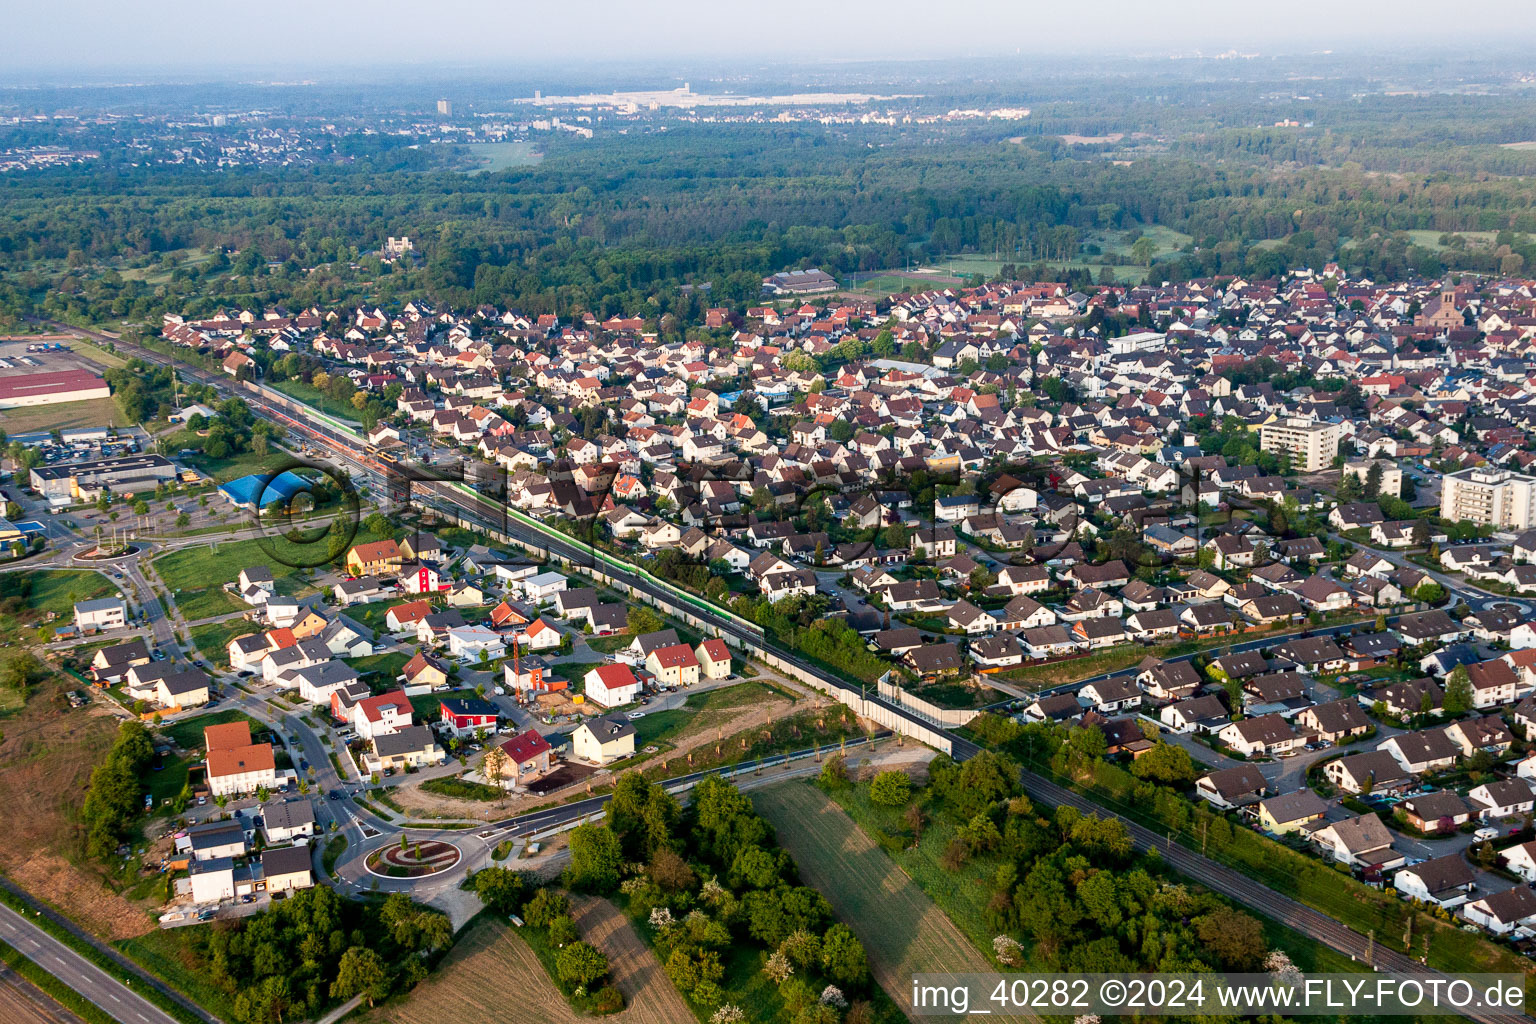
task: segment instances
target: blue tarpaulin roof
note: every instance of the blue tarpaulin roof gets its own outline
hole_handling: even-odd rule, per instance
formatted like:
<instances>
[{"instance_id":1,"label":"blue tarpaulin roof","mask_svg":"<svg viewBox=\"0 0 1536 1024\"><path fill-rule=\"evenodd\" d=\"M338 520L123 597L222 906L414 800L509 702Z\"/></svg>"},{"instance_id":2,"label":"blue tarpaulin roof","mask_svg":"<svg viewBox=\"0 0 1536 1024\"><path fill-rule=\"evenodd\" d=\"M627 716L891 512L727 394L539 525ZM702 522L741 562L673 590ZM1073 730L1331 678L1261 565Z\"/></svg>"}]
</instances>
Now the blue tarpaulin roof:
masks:
<instances>
[{"instance_id":1,"label":"blue tarpaulin roof","mask_svg":"<svg viewBox=\"0 0 1536 1024\"><path fill-rule=\"evenodd\" d=\"M308 489L310 485L301 477L289 470L270 478L263 474L254 474L228 482L219 488L220 492L233 502L240 505L256 505L263 508L276 500L288 501L295 495Z\"/></svg>"}]
</instances>

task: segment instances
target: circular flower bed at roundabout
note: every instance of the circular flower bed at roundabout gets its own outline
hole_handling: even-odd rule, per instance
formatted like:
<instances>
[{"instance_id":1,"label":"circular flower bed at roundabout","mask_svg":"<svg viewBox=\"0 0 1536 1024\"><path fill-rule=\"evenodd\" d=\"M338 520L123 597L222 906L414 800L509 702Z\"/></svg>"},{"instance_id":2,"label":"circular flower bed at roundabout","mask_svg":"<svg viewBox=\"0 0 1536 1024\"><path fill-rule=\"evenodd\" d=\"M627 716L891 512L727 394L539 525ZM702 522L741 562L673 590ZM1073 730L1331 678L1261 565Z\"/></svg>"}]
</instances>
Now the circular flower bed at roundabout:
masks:
<instances>
[{"instance_id":1,"label":"circular flower bed at roundabout","mask_svg":"<svg viewBox=\"0 0 1536 1024\"><path fill-rule=\"evenodd\" d=\"M449 870L459 862L461 854L457 847L450 843L434 840L407 841L403 847L398 843L377 849L367 855L365 866L369 872L384 877L400 878L421 877Z\"/></svg>"}]
</instances>

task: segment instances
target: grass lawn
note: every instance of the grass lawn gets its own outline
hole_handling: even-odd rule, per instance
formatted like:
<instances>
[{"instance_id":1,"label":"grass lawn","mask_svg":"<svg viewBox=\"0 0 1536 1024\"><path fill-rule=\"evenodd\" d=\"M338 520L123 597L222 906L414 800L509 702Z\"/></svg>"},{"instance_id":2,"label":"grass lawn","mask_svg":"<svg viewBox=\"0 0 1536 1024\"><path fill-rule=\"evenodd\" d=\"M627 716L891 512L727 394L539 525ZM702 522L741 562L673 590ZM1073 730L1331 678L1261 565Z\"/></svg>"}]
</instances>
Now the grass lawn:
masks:
<instances>
[{"instance_id":1,"label":"grass lawn","mask_svg":"<svg viewBox=\"0 0 1536 1024\"><path fill-rule=\"evenodd\" d=\"M72 621L73 607L75 603L109 596L118 592L118 586L101 573L91 570L37 569L0 574L0 600L18 596L23 610L14 616L7 616L0 620L0 633L13 634L23 628L47 623L50 612L54 615L53 625L61 626Z\"/></svg>"},{"instance_id":2,"label":"grass lawn","mask_svg":"<svg viewBox=\"0 0 1536 1024\"><path fill-rule=\"evenodd\" d=\"M203 743L203 728L210 726L243 720L251 722L253 738L266 727L245 713L234 709L228 709L223 711L181 720L163 727L159 730L183 750L201 750Z\"/></svg>"},{"instance_id":3,"label":"grass lawn","mask_svg":"<svg viewBox=\"0 0 1536 1024\"><path fill-rule=\"evenodd\" d=\"M1038 686L1052 686L1134 666L1154 652L1151 649L1135 646L1113 649L1089 656L1040 665L1026 665L997 673L997 678Z\"/></svg>"},{"instance_id":4,"label":"grass lawn","mask_svg":"<svg viewBox=\"0 0 1536 1024\"><path fill-rule=\"evenodd\" d=\"M271 451L263 455L248 453L217 459L200 453L187 456L183 461L211 477L220 484L252 474L267 473L287 468L292 464L293 457L284 451Z\"/></svg>"},{"instance_id":5,"label":"grass lawn","mask_svg":"<svg viewBox=\"0 0 1536 1024\"><path fill-rule=\"evenodd\" d=\"M403 667L410 659L410 655L398 652L389 652L380 654L357 658L343 659L362 676L376 675L379 681L387 684L395 680Z\"/></svg>"},{"instance_id":6,"label":"grass lawn","mask_svg":"<svg viewBox=\"0 0 1536 1024\"><path fill-rule=\"evenodd\" d=\"M299 401L312 406L329 415L357 423L361 414L348 402L340 402L321 392L311 385L299 380L292 379L276 382L269 382L269 386Z\"/></svg>"},{"instance_id":7,"label":"grass lawn","mask_svg":"<svg viewBox=\"0 0 1536 1024\"><path fill-rule=\"evenodd\" d=\"M416 718L421 722L437 721L439 714L440 700L453 698L468 699L477 699L473 689L454 689L412 696L409 698Z\"/></svg>"},{"instance_id":8,"label":"grass lawn","mask_svg":"<svg viewBox=\"0 0 1536 1024\"><path fill-rule=\"evenodd\" d=\"M636 732L635 740L637 749L648 745L672 740L690 725L697 721L697 715L681 708L647 714L644 718L633 721Z\"/></svg>"},{"instance_id":9,"label":"grass lawn","mask_svg":"<svg viewBox=\"0 0 1536 1024\"><path fill-rule=\"evenodd\" d=\"M390 601L377 601L364 604L353 605L344 609L339 609L339 613L361 625L384 634L389 633L386 621L388 610L396 604L404 602L396 600Z\"/></svg>"},{"instance_id":10,"label":"grass lawn","mask_svg":"<svg viewBox=\"0 0 1536 1024\"><path fill-rule=\"evenodd\" d=\"M294 597L303 596L314 589L301 566L315 561L319 553L310 546L295 546L280 537L221 542L214 540L206 546L189 547L162 555L152 560L153 569L186 619L190 621L247 609L246 604L222 589L225 584L238 581L242 569L263 564L270 569L278 593Z\"/></svg>"},{"instance_id":11,"label":"grass lawn","mask_svg":"<svg viewBox=\"0 0 1536 1024\"><path fill-rule=\"evenodd\" d=\"M249 612L251 608L222 588L206 588L198 591L188 591L176 596L176 606L187 621L194 621L237 612Z\"/></svg>"},{"instance_id":12,"label":"grass lawn","mask_svg":"<svg viewBox=\"0 0 1536 1024\"><path fill-rule=\"evenodd\" d=\"M593 650L599 653L610 655L631 645L635 639L632 635L626 633L607 636L592 636L586 637L586 643Z\"/></svg>"},{"instance_id":13,"label":"grass lawn","mask_svg":"<svg viewBox=\"0 0 1536 1024\"><path fill-rule=\"evenodd\" d=\"M420 787L422 791L453 798L483 801L493 801L503 798L503 793L494 786L471 782L449 776L425 780Z\"/></svg>"},{"instance_id":14,"label":"grass lawn","mask_svg":"<svg viewBox=\"0 0 1536 1024\"><path fill-rule=\"evenodd\" d=\"M496 172L510 168L538 164L543 158L543 154L537 151L532 141L483 143L466 146L465 151L472 174Z\"/></svg>"},{"instance_id":15,"label":"grass lawn","mask_svg":"<svg viewBox=\"0 0 1536 1024\"><path fill-rule=\"evenodd\" d=\"M163 801L177 796L186 784L193 759L170 756L164 759L162 770L148 772L145 779L148 790L156 808L160 807Z\"/></svg>"},{"instance_id":16,"label":"grass lawn","mask_svg":"<svg viewBox=\"0 0 1536 1024\"><path fill-rule=\"evenodd\" d=\"M209 623L191 627L190 636L202 656L211 663L227 668L229 664L227 646L230 640L260 630L246 619L241 618Z\"/></svg>"},{"instance_id":17,"label":"grass lawn","mask_svg":"<svg viewBox=\"0 0 1536 1024\"><path fill-rule=\"evenodd\" d=\"M1008 699L1007 694L987 686L976 686L960 681L949 681L912 686L908 690L912 695L941 707L965 709L992 705Z\"/></svg>"},{"instance_id":18,"label":"grass lawn","mask_svg":"<svg viewBox=\"0 0 1536 1024\"><path fill-rule=\"evenodd\" d=\"M690 727L700 722L699 712L727 710L781 698L779 692L761 683L743 682L732 686L689 695L683 707L651 713L635 721L637 748L653 743L668 742L681 737Z\"/></svg>"},{"instance_id":19,"label":"grass lawn","mask_svg":"<svg viewBox=\"0 0 1536 1024\"><path fill-rule=\"evenodd\" d=\"M112 398L99 398L89 400L42 406L7 409L0 413L0 428L10 435L59 429L63 430L124 424L124 417Z\"/></svg>"}]
</instances>

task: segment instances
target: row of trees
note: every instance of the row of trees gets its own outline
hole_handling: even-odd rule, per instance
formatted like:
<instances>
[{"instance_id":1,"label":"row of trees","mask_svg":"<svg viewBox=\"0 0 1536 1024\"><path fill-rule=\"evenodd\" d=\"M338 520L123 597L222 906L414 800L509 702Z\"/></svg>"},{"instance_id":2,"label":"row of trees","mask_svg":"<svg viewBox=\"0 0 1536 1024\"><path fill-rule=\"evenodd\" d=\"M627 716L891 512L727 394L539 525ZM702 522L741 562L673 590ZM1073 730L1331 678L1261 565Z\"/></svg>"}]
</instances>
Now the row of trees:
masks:
<instances>
[{"instance_id":1,"label":"row of trees","mask_svg":"<svg viewBox=\"0 0 1536 1024\"><path fill-rule=\"evenodd\" d=\"M104 760L92 771L80 815L80 824L85 852L92 859L104 861L113 856L119 846L130 839L143 806L142 774L154 759L154 749L148 730L141 721L132 720L123 723Z\"/></svg>"}]
</instances>

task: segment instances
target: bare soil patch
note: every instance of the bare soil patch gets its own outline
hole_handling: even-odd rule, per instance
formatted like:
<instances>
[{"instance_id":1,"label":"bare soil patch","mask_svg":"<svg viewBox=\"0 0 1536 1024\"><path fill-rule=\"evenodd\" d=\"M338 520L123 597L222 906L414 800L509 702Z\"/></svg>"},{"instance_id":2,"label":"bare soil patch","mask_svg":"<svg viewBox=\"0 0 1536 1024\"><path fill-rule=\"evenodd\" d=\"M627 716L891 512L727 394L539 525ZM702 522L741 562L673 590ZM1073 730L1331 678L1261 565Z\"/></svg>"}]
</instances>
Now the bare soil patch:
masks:
<instances>
[{"instance_id":1,"label":"bare soil patch","mask_svg":"<svg viewBox=\"0 0 1536 1024\"><path fill-rule=\"evenodd\" d=\"M18 713L0 721L0 792L6 793L5 842L0 844L0 870L32 894L55 905L93 932L112 941L149 932L154 924L143 910L110 890L94 866L77 859L79 837L76 823L91 770L108 751L117 728L117 719L91 709L70 709L62 697L65 682L55 675L41 684Z\"/></svg>"},{"instance_id":2,"label":"bare soil patch","mask_svg":"<svg viewBox=\"0 0 1536 1024\"><path fill-rule=\"evenodd\" d=\"M598 1019L626 1024L684 1024L696 1020L650 950L615 906L606 900L588 899L577 904L575 921L584 938L609 955L616 986L625 994L626 1010L604 1018L585 1018L572 1010L528 945L516 936L516 929L496 918L484 917L459 940L435 972L402 1002L380 1008L364 1018L373 1024L442 1024L445 1020L481 1024L571 1024Z\"/></svg>"},{"instance_id":3,"label":"bare soil patch","mask_svg":"<svg viewBox=\"0 0 1536 1024\"><path fill-rule=\"evenodd\" d=\"M626 1009L613 1018L634 1024L675 1024L693 1019L693 1014L663 969L653 950L645 944L623 913L610 900L586 899L574 906L574 922L586 940L608 955L615 985L624 994Z\"/></svg>"},{"instance_id":4,"label":"bare soil patch","mask_svg":"<svg viewBox=\"0 0 1536 1024\"><path fill-rule=\"evenodd\" d=\"M436 971L401 1002L379 1008L365 1018L377 1024L441 1024L445 1021L474 1022L478 1024L574 1024L581 1020L570 1008L529 946L515 936L510 925L495 918L482 918L457 943Z\"/></svg>"}]
</instances>

